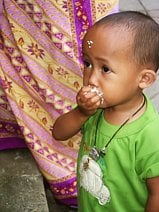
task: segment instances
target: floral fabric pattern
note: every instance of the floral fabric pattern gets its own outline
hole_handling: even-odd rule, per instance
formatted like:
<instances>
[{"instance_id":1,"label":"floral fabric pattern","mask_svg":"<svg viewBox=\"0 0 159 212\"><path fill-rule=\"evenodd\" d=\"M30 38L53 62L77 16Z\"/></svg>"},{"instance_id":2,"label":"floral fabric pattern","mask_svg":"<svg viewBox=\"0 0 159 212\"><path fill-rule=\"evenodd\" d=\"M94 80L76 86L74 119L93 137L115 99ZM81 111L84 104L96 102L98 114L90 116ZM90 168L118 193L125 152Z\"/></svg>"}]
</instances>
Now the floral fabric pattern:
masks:
<instances>
[{"instance_id":1,"label":"floral fabric pattern","mask_svg":"<svg viewBox=\"0 0 159 212\"><path fill-rule=\"evenodd\" d=\"M118 11L118 0L55 0L2 0L0 4L0 106L0 149L17 148L27 146L30 150L44 177L46 178L55 197L61 202L68 205L77 205L76 172L76 162L81 136L79 134L64 142L55 141L52 137L51 130L55 119L61 114L68 112L76 103L75 99L77 92L82 85L81 43L84 35L87 30L93 23L107 14Z\"/></svg>"}]
</instances>

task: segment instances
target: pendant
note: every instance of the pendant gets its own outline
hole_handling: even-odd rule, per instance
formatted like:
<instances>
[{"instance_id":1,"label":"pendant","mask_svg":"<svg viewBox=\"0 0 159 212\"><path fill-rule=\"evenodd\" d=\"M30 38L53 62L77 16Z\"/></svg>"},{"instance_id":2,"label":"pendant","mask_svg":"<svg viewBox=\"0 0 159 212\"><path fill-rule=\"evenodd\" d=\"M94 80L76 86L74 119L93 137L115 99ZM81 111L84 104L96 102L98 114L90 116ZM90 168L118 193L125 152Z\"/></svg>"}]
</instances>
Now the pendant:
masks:
<instances>
[{"instance_id":1,"label":"pendant","mask_svg":"<svg viewBox=\"0 0 159 212\"><path fill-rule=\"evenodd\" d=\"M103 182L103 174L101 168L97 162L87 155L84 155L81 160L79 167L80 181L80 186L82 187L98 200L98 202L100 205L104 205L108 203L110 200L110 192L108 188Z\"/></svg>"},{"instance_id":2,"label":"pendant","mask_svg":"<svg viewBox=\"0 0 159 212\"><path fill-rule=\"evenodd\" d=\"M103 157L106 155L106 148L105 147L101 149L100 152L100 156Z\"/></svg>"},{"instance_id":3,"label":"pendant","mask_svg":"<svg viewBox=\"0 0 159 212\"><path fill-rule=\"evenodd\" d=\"M103 157L105 156L105 149L103 149L99 151L95 145L90 151L89 156L95 161L99 164L103 171L104 170L106 169L106 165Z\"/></svg>"},{"instance_id":4,"label":"pendant","mask_svg":"<svg viewBox=\"0 0 159 212\"><path fill-rule=\"evenodd\" d=\"M89 154L92 159L96 161L99 159L100 155L100 153L96 146L94 146L90 151L90 153Z\"/></svg>"},{"instance_id":5,"label":"pendant","mask_svg":"<svg viewBox=\"0 0 159 212\"><path fill-rule=\"evenodd\" d=\"M100 150L95 146L90 150L89 156L90 154L90 158L91 156L95 161L99 160L100 157L104 157L106 155L105 150L106 152L105 146L104 148Z\"/></svg>"}]
</instances>

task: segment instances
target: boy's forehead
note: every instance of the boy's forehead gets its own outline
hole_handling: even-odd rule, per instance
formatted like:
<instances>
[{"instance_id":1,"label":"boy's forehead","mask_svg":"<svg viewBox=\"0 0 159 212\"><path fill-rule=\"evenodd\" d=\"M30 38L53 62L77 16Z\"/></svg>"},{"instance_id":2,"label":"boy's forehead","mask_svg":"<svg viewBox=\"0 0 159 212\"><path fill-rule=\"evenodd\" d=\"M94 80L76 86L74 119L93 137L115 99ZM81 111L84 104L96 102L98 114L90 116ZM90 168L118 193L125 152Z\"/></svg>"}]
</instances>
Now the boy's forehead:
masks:
<instances>
[{"instance_id":1,"label":"boy's forehead","mask_svg":"<svg viewBox=\"0 0 159 212\"><path fill-rule=\"evenodd\" d=\"M124 30L117 27L106 27L100 26L96 27L96 26L89 29L84 38L83 43L82 50L83 48L83 53L90 56L91 54L95 57L99 57L99 55L102 57L118 57L127 59L132 57L133 51L133 41L132 36L130 30L129 32Z\"/></svg>"},{"instance_id":2,"label":"boy's forehead","mask_svg":"<svg viewBox=\"0 0 159 212\"><path fill-rule=\"evenodd\" d=\"M85 38L95 37L95 39L98 35L101 39L103 38L108 34L113 36L115 34L120 34L120 36L125 36L125 35L127 36L132 33L131 31L127 29L123 26L107 25L95 25L88 29L88 30L84 37Z\"/></svg>"},{"instance_id":3,"label":"boy's forehead","mask_svg":"<svg viewBox=\"0 0 159 212\"><path fill-rule=\"evenodd\" d=\"M112 42L114 43L118 43L120 42L121 46L123 43L124 47L127 43L130 47L130 44L132 44L133 38L132 32L121 27L117 26L111 26L95 25L89 29L85 35L83 41L83 46L88 45L92 43L92 46L96 44L96 45L100 44L103 45L106 43Z\"/></svg>"}]
</instances>

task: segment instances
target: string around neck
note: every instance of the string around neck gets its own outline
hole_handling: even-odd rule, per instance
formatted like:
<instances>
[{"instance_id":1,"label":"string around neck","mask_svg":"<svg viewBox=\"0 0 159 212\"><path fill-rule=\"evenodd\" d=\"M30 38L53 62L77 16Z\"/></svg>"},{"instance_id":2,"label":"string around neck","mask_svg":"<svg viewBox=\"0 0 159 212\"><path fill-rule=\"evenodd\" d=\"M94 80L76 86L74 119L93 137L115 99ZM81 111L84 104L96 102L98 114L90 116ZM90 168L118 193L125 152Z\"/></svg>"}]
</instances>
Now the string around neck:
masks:
<instances>
[{"instance_id":1,"label":"string around neck","mask_svg":"<svg viewBox=\"0 0 159 212\"><path fill-rule=\"evenodd\" d=\"M130 117L125 120L115 132L104 147L99 151L98 150L99 154L99 155L103 156L105 155L105 151L108 146L113 139L116 135L123 127L124 126L125 126L128 121L132 118L140 111L141 111L141 109L145 106L146 100L145 96L143 94L144 99L142 104L139 107ZM97 121L96 129L95 134L95 141L94 146L97 150L96 145L97 133L98 129L99 121L102 114L103 110L102 110L99 115Z\"/></svg>"}]
</instances>

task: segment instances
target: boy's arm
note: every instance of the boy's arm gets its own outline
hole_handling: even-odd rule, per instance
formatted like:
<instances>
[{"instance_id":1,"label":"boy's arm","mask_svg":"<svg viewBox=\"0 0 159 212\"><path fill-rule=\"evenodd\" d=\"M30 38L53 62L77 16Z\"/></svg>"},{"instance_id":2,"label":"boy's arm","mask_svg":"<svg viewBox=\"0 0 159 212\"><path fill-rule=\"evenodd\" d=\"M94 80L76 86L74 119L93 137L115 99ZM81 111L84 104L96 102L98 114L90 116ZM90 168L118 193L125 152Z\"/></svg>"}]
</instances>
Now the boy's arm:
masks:
<instances>
[{"instance_id":1,"label":"boy's arm","mask_svg":"<svg viewBox=\"0 0 159 212\"><path fill-rule=\"evenodd\" d=\"M81 128L84 123L84 122L90 117L86 115L79 110L79 107L78 107L73 110L65 114L64 114L57 119L53 127L52 133L54 138L57 140L66 140L71 137L73 136L80 131Z\"/></svg>"},{"instance_id":2,"label":"boy's arm","mask_svg":"<svg viewBox=\"0 0 159 212\"><path fill-rule=\"evenodd\" d=\"M145 210L145 212L159 212L159 177L153 177L155 178L150 178L146 180L146 182L148 190L148 198Z\"/></svg>"},{"instance_id":3,"label":"boy's arm","mask_svg":"<svg viewBox=\"0 0 159 212\"><path fill-rule=\"evenodd\" d=\"M71 137L78 133L82 126L88 118L96 112L97 108L99 108L101 101L101 97L95 92L91 92L91 87L87 86L83 87L77 94L77 101L78 107L71 111L61 116L55 121L52 132L53 137L57 140L66 140Z\"/></svg>"}]
</instances>

